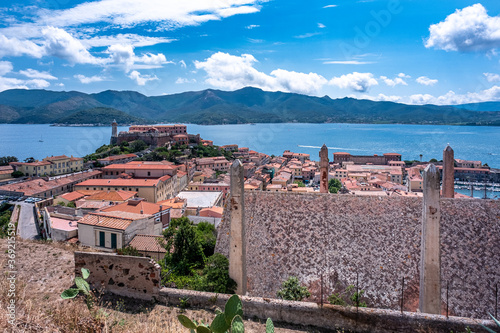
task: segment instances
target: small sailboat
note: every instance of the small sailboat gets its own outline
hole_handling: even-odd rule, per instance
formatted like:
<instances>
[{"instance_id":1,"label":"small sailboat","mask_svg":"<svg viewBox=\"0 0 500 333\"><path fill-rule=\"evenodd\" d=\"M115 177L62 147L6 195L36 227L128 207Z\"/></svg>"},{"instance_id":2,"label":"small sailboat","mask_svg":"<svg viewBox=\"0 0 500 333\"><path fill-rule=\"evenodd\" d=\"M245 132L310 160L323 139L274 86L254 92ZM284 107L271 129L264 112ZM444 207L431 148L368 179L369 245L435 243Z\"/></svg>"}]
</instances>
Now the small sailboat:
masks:
<instances>
[{"instance_id":1,"label":"small sailboat","mask_svg":"<svg viewBox=\"0 0 500 333\"><path fill-rule=\"evenodd\" d=\"M41 135L40 139L37 141L41 142L44 142L42 135Z\"/></svg>"}]
</instances>

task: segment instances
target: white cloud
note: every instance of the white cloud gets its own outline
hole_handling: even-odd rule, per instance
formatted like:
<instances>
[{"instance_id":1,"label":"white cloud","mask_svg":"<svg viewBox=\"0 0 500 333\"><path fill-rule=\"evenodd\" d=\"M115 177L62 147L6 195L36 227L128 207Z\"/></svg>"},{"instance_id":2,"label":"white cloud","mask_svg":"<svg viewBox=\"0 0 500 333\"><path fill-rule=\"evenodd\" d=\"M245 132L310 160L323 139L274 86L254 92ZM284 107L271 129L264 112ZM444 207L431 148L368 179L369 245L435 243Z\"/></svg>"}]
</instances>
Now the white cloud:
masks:
<instances>
[{"instance_id":1,"label":"white cloud","mask_svg":"<svg viewBox=\"0 0 500 333\"><path fill-rule=\"evenodd\" d=\"M186 68L187 67L185 61L184 60L180 60L179 63L181 66L181 67Z\"/></svg>"},{"instance_id":2,"label":"white cloud","mask_svg":"<svg viewBox=\"0 0 500 333\"><path fill-rule=\"evenodd\" d=\"M103 47L112 45L117 44L128 44L134 47L140 47L149 46L176 41L176 39L169 38L151 37L143 36L135 34L116 34L118 35L102 36L97 36L89 38L82 38L81 42L88 47Z\"/></svg>"},{"instance_id":3,"label":"white cloud","mask_svg":"<svg viewBox=\"0 0 500 333\"><path fill-rule=\"evenodd\" d=\"M62 29L49 26L42 30L42 33L45 39L44 43L45 53L68 61L71 64L102 64L106 62L107 59L97 58L90 54L86 47L78 40L72 37L69 33Z\"/></svg>"},{"instance_id":4,"label":"white cloud","mask_svg":"<svg viewBox=\"0 0 500 333\"><path fill-rule=\"evenodd\" d=\"M180 1L174 0L152 0L144 1L122 0L100 0L89 2L85 2L72 8L66 9L42 12L39 22L43 24L64 27L96 23L100 22L115 27L131 27L142 24L153 23L157 24L156 30L166 30L189 25L198 25L208 21L215 20L239 14L257 13L260 9L257 0L229 0L223 1L189 0Z\"/></svg>"},{"instance_id":5,"label":"white cloud","mask_svg":"<svg viewBox=\"0 0 500 333\"><path fill-rule=\"evenodd\" d=\"M219 52L214 54L203 62L195 61L196 68L204 70L207 74L207 78L205 82L213 86L232 90L250 86L257 87L269 91L280 91L293 92L305 94L315 94L328 82L325 78L315 73L302 73L280 69L273 70L269 75L259 71L252 66L258 61L251 54L243 54L240 56L235 56L225 53Z\"/></svg>"},{"instance_id":6,"label":"white cloud","mask_svg":"<svg viewBox=\"0 0 500 333\"><path fill-rule=\"evenodd\" d=\"M416 81L417 83L428 86L432 86L436 84L439 81L436 79L431 79L425 76L421 76L416 79Z\"/></svg>"},{"instance_id":7,"label":"white cloud","mask_svg":"<svg viewBox=\"0 0 500 333\"><path fill-rule=\"evenodd\" d=\"M294 38L302 39L307 38L313 37L314 36L322 34L319 32L315 32L313 33L307 33L300 35L294 36Z\"/></svg>"},{"instance_id":8,"label":"white cloud","mask_svg":"<svg viewBox=\"0 0 500 333\"><path fill-rule=\"evenodd\" d=\"M457 94L453 91L449 91L449 92L443 95L436 97L432 95L428 94L417 94L409 96L409 100L411 104L426 104L447 105L451 105L482 102L491 101L500 101L500 86L492 86L494 87L477 92L469 92L465 94Z\"/></svg>"},{"instance_id":9,"label":"white cloud","mask_svg":"<svg viewBox=\"0 0 500 333\"><path fill-rule=\"evenodd\" d=\"M324 61L323 64L334 64L353 65L358 65L371 64L375 62L372 62L367 61L349 60L342 61L338 60L330 60L328 61Z\"/></svg>"},{"instance_id":10,"label":"white cloud","mask_svg":"<svg viewBox=\"0 0 500 333\"><path fill-rule=\"evenodd\" d=\"M0 58L7 56L21 56L25 55L30 56L36 58L41 58L45 54L45 50L43 46L38 45L31 41L27 40L21 40L14 37L10 38L0 33Z\"/></svg>"},{"instance_id":11,"label":"white cloud","mask_svg":"<svg viewBox=\"0 0 500 333\"><path fill-rule=\"evenodd\" d=\"M163 64L172 63L172 62L166 60L165 55L160 53L158 54L154 54L148 53L141 56L136 56L132 45L115 44L109 47L106 52L110 54L110 58L111 62L118 66L122 66L127 73L133 69L137 69L160 68Z\"/></svg>"},{"instance_id":12,"label":"white cloud","mask_svg":"<svg viewBox=\"0 0 500 333\"><path fill-rule=\"evenodd\" d=\"M325 28L326 26L324 24L320 23L316 24L318 25L318 28Z\"/></svg>"},{"instance_id":13,"label":"white cloud","mask_svg":"<svg viewBox=\"0 0 500 333\"><path fill-rule=\"evenodd\" d=\"M399 72L398 77L403 78L411 78L411 76L404 73L400 73Z\"/></svg>"},{"instance_id":14,"label":"white cloud","mask_svg":"<svg viewBox=\"0 0 500 333\"><path fill-rule=\"evenodd\" d=\"M135 70L130 73L129 78L130 78L136 82L138 86L143 86L149 81L159 80L158 77L149 75L141 75L141 73Z\"/></svg>"},{"instance_id":15,"label":"white cloud","mask_svg":"<svg viewBox=\"0 0 500 333\"><path fill-rule=\"evenodd\" d=\"M483 74L488 82L500 82L500 76L499 74L491 73L483 73Z\"/></svg>"},{"instance_id":16,"label":"white cloud","mask_svg":"<svg viewBox=\"0 0 500 333\"><path fill-rule=\"evenodd\" d=\"M380 76L380 79L387 85L393 87L399 84L402 85L407 85L407 83L398 75L399 76L393 79L389 79L388 77L384 76Z\"/></svg>"},{"instance_id":17,"label":"white cloud","mask_svg":"<svg viewBox=\"0 0 500 333\"><path fill-rule=\"evenodd\" d=\"M196 83L196 79L190 79L178 77L176 81L174 82L177 84Z\"/></svg>"},{"instance_id":18,"label":"white cloud","mask_svg":"<svg viewBox=\"0 0 500 333\"><path fill-rule=\"evenodd\" d=\"M39 71L34 69L28 68L29 69L19 71L19 74L23 75L29 78L37 79L52 80L57 80L57 78L45 71Z\"/></svg>"},{"instance_id":19,"label":"white cloud","mask_svg":"<svg viewBox=\"0 0 500 333\"><path fill-rule=\"evenodd\" d=\"M85 84L89 84L90 83L103 81L106 79L102 76L99 76L97 75L89 77L86 76L81 74L74 75L74 77L78 79L81 83Z\"/></svg>"},{"instance_id":20,"label":"white cloud","mask_svg":"<svg viewBox=\"0 0 500 333\"><path fill-rule=\"evenodd\" d=\"M255 24L246 26L246 29L251 29L249 30L260 27L260 25L253 25Z\"/></svg>"},{"instance_id":21,"label":"white cloud","mask_svg":"<svg viewBox=\"0 0 500 333\"><path fill-rule=\"evenodd\" d=\"M28 86L29 87L37 89L42 89L46 88L50 86L50 84L48 81L41 79L34 79L26 81L26 83Z\"/></svg>"},{"instance_id":22,"label":"white cloud","mask_svg":"<svg viewBox=\"0 0 500 333\"><path fill-rule=\"evenodd\" d=\"M429 37L425 42L425 47L440 49L447 51L459 51L463 52L474 51L491 51L500 46L500 17L496 16L492 17L488 15L486 9L479 3L461 9L457 9L454 13L447 16L445 20L439 23L431 25L429 28L430 33Z\"/></svg>"},{"instance_id":23,"label":"white cloud","mask_svg":"<svg viewBox=\"0 0 500 333\"><path fill-rule=\"evenodd\" d=\"M333 8L339 6L337 5L327 5L325 6L321 7L323 8Z\"/></svg>"},{"instance_id":24,"label":"white cloud","mask_svg":"<svg viewBox=\"0 0 500 333\"><path fill-rule=\"evenodd\" d=\"M375 101L384 101L397 102L401 102L402 98L401 96L396 96L394 95L388 96L384 94L378 94L377 96L363 95L360 97L363 99L367 99Z\"/></svg>"},{"instance_id":25,"label":"white cloud","mask_svg":"<svg viewBox=\"0 0 500 333\"><path fill-rule=\"evenodd\" d=\"M0 76L2 76L12 71L13 70L13 66L11 62L7 61L0 61Z\"/></svg>"},{"instance_id":26,"label":"white cloud","mask_svg":"<svg viewBox=\"0 0 500 333\"><path fill-rule=\"evenodd\" d=\"M362 73L354 72L349 74L348 74L337 77L332 78L329 82L329 84L334 85L340 88L347 89L347 88L358 92L364 92L368 90L371 86L378 85L378 81L374 78L372 73Z\"/></svg>"}]
</instances>

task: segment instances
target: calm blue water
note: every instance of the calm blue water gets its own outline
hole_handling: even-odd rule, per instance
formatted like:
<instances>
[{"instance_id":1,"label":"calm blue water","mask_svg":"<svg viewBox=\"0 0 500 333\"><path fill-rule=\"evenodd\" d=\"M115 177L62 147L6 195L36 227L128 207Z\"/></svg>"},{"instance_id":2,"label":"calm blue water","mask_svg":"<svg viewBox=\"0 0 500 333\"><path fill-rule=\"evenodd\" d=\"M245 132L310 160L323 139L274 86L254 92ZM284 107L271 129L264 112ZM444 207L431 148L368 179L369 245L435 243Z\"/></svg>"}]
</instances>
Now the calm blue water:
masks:
<instances>
[{"instance_id":1,"label":"calm blue water","mask_svg":"<svg viewBox=\"0 0 500 333\"><path fill-rule=\"evenodd\" d=\"M423 160L434 158L441 160L443 150L448 142L454 150L456 158L475 160L479 160L493 167L500 168L500 127L450 126L415 125L378 125L356 124L286 124L224 125L208 126L188 125L188 132L195 134L199 133L203 138L213 140L215 145L234 144L269 154L280 155L287 149L295 152L310 153L312 160L318 160L319 147L324 143L330 148L330 154L336 151L344 151L354 154L382 154L386 152L396 152L401 154L404 160L420 159L419 154L423 154ZM52 155L65 155L83 156L94 151L103 144L108 144L111 133L111 127L51 127L47 125L22 125L0 124L0 156L11 155L17 156L21 160L31 156L37 159ZM126 127L119 127L119 131L128 129Z\"/></svg>"}]
</instances>

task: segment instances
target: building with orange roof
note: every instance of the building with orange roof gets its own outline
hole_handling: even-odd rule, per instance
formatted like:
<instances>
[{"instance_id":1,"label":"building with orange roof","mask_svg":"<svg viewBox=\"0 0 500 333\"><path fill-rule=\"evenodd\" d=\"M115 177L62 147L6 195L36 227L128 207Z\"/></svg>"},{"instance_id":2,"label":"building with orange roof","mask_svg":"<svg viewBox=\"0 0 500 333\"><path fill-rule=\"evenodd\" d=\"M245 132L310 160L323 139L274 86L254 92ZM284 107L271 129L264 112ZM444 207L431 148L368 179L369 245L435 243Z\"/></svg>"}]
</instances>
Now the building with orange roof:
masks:
<instances>
[{"instance_id":1,"label":"building with orange roof","mask_svg":"<svg viewBox=\"0 0 500 333\"><path fill-rule=\"evenodd\" d=\"M70 175L47 179L43 178L34 179L12 184L9 184L0 186L0 194L4 195L25 196L29 196L43 198L50 198L64 193L73 191L73 190L77 184L90 179L97 180L101 177L101 171L93 170Z\"/></svg>"},{"instance_id":2,"label":"building with orange roof","mask_svg":"<svg viewBox=\"0 0 500 333\"><path fill-rule=\"evenodd\" d=\"M162 226L161 222L155 220L153 215L143 214L138 214L120 211L114 211L110 212L94 212L86 215L78 221L78 236L79 242L83 245L98 248L104 251L109 251L126 246L138 233L142 234L161 235L162 230Z\"/></svg>"},{"instance_id":3,"label":"building with orange roof","mask_svg":"<svg viewBox=\"0 0 500 333\"><path fill-rule=\"evenodd\" d=\"M229 171L229 170L231 163L226 158L222 156L217 156L219 157L214 157L196 158L195 161L196 166L196 170L199 171L203 170L205 168L209 168L216 171Z\"/></svg>"},{"instance_id":4,"label":"building with orange roof","mask_svg":"<svg viewBox=\"0 0 500 333\"><path fill-rule=\"evenodd\" d=\"M127 191L119 190L117 191L99 191L95 193L84 198L87 201L103 201L115 203L122 203L132 199L137 196L137 192L131 191Z\"/></svg>"},{"instance_id":5,"label":"building with orange roof","mask_svg":"<svg viewBox=\"0 0 500 333\"><path fill-rule=\"evenodd\" d=\"M128 246L135 248L137 251L145 256L153 259L157 261L157 262L163 259L166 253L165 244L165 239L163 236L153 235L142 235L136 235L129 244Z\"/></svg>"},{"instance_id":6,"label":"building with orange roof","mask_svg":"<svg viewBox=\"0 0 500 333\"><path fill-rule=\"evenodd\" d=\"M164 229L169 226L170 220L170 212L171 206L162 204L152 203L147 202L140 199L134 199L124 203L111 206L101 209L101 211L106 212L110 212L119 211L138 214L144 214L153 215L156 222L161 222Z\"/></svg>"},{"instance_id":7,"label":"building with orange roof","mask_svg":"<svg viewBox=\"0 0 500 333\"><path fill-rule=\"evenodd\" d=\"M83 158L69 157L65 155L58 156L45 157L42 161L36 161L31 163L19 162L13 162L9 163L15 171L19 171L28 176L37 177L46 176L59 175L82 171L83 169Z\"/></svg>"},{"instance_id":8,"label":"building with orange roof","mask_svg":"<svg viewBox=\"0 0 500 333\"><path fill-rule=\"evenodd\" d=\"M3 180L12 178L11 174L15 171L14 170L12 166L8 165L6 166L0 166L0 181Z\"/></svg>"},{"instance_id":9,"label":"building with orange roof","mask_svg":"<svg viewBox=\"0 0 500 333\"><path fill-rule=\"evenodd\" d=\"M65 204L66 205L71 202L75 202L77 200L81 199L85 197L85 194L82 193L77 191L74 191L70 192L62 194L55 198L54 203L56 203L56 204L61 202Z\"/></svg>"},{"instance_id":10,"label":"building with orange roof","mask_svg":"<svg viewBox=\"0 0 500 333\"><path fill-rule=\"evenodd\" d=\"M138 158L136 154L130 153L132 154L123 154L119 155L111 156L97 160L98 162L105 166L112 164L118 164L116 163L122 164L127 163L131 161L136 158Z\"/></svg>"},{"instance_id":11,"label":"building with orange roof","mask_svg":"<svg viewBox=\"0 0 500 333\"><path fill-rule=\"evenodd\" d=\"M201 209L199 213L199 216L203 217L222 218L224 209L223 207L213 206L211 207L209 207Z\"/></svg>"},{"instance_id":12,"label":"building with orange roof","mask_svg":"<svg viewBox=\"0 0 500 333\"><path fill-rule=\"evenodd\" d=\"M179 167L172 164L163 163L159 162L151 162L149 163L137 161L133 161L125 164L113 164L102 168L103 178L110 179L119 178L121 174L127 174L134 178L159 178L166 175L175 176Z\"/></svg>"},{"instance_id":13,"label":"building with orange roof","mask_svg":"<svg viewBox=\"0 0 500 333\"><path fill-rule=\"evenodd\" d=\"M370 163L376 165L388 165L390 161L401 161L401 154L395 153L385 153L382 155L352 155L346 152L334 152L333 155L333 162L341 164L345 162L352 162L355 164L365 164Z\"/></svg>"},{"instance_id":14,"label":"building with orange roof","mask_svg":"<svg viewBox=\"0 0 500 333\"><path fill-rule=\"evenodd\" d=\"M136 192L139 197L143 198L149 202L153 202L153 203L173 197L175 190L172 176L167 175L156 179L95 179L86 181L76 185L74 190L89 190L112 191L119 191L119 190Z\"/></svg>"}]
</instances>

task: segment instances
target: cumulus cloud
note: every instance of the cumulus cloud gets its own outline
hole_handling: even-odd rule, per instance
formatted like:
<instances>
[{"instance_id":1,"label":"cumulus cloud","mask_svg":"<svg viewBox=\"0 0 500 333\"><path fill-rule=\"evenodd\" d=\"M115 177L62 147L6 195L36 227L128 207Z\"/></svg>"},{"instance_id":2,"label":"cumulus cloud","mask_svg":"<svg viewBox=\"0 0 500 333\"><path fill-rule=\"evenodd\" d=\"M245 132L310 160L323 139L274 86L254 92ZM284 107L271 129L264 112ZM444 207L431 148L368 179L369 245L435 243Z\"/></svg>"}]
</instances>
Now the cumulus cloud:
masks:
<instances>
[{"instance_id":1,"label":"cumulus cloud","mask_svg":"<svg viewBox=\"0 0 500 333\"><path fill-rule=\"evenodd\" d=\"M402 77L398 75L398 77L391 79L385 76L380 76L380 79L387 85L393 87L399 84L402 85L407 85L407 84L403 79ZM403 78L404 76L404 74L402 73L399 74L403 74Z\"/></svg>"},{"instance_id":2,"label":"cumulus cloud","mask_svg":"<svg viewBox=\"0 0 500 333\"><path fill-rule=\"evenodd\" d=\"M183 78L179 77L175 82L177 84L195 83L196 83L196 79L191 79Z\"/></svg>"},{"instance_id":3,"label":"cumulus cloud","mask_svg":"<svg viewBox=\"0 0 500 333\"><path fill-rule=\"evenodd\" d=\"M401 102L403 98L400 96L393 95L389 96L384 94L379 94L376 96L364 95L360 97L363 99L367 99L375 101L384 101L397 102Z\"/></svg>"},{"instance_id":4,"label":"cumulus cloud","mask_svg":"<svg viewBox=\"0 0 500 333\"><path fill-rule=\"evenodd\" d=\"M7 61L0 61L0 76L2 76L12 71L13 70L13 66L11 62Z\"/></svg>"},{"instance_id":5,"label":"cumulus cloud","mask_svg":"<svg viewBox=\"0 0 500 333\"><path fill-rule=\"evenodd\" d=\"M179 63L181 66L181 67L186 68L187 67L185 61L184 60L180 60Z\"/></svg>"},{"instance_id":6,"label":"cumulus cloud","mask_svg":"<svg viewBox=\"0 0 500 333\"><path fill-rule=\"evenodd\" d=\"M483 73L483 74L488 82L500 82L500 76L499 74L491 73Z\"/></svg>"},{"instance_id":7,"label":"cumulus cloud","mask_svg":"<svg viewBox=\"0 0 500 333\"><path fill-rule=\"evenodd\" d=\"M334 85L340 88L345 89L350 89L354 91L361 92L365 92L372 86L378 85L378 81L374 78L372 73L362 73L354 72L349 74L348 74L337 77L332 78L329 82L329 84Z\"/></svg>"},{"instance_id":8,"label":"cumulus cloud","mask_svg":"<svg viewBox=\"0 0 500 333\"><path fill-rule=\"evenodd\" d=\"M425 104L448 105L452 105L483 102L490 101L500 101L500 86L493 86L491 88L476 92L469 92L465 94L457 94L453 91L449 91L449 92L443 95L436 97L432 95L428 94L417 94L409 96L409 100L411 104Z\"/></svg>"},{"instance_id":9,"label":"cumulus cloud","mask_svg":"<svg viewBox=\"0 0 500 333\"><path fill-rule=\"evenodd\" d=\"M404 73L400 73L399 72L398 77L403 78L408 78L406 79L411 78L411 76Z\"/></svg>"},{"instance_id":10,"label":"cumulus cloud","mask_svg":"<svg viewBox=\"0 0 500 333\"><path fill-rule=\"evenodd\" d=\"M57 57L65 60L72 64L102 64L106 62L105 59L94 57L80 41L72 37L69 33L62 29L50 26L48 26L41 31L45 39L44 44L45 54Z\"/></svg>"},{"instance_id":11,"label":"cumulus cloud","mask_svg":"<svg viewBox=\"0 0 500 333\"><path fill-rule=\"evenodd\" d=\"M27 40L21 40L14 37L10 38L0 33L0 58L6 56L12 56L16 57L25 55L36 58L40 58L45 55L45 48L31 41Z\"/></svg>"},{"instance_id":12,"label":"cumulus cloud","mask_svg":"<svg viewBox=\"0 0 500 333\"><path fill-rule=\"evenodd\" d=\"M57 80L57 78L45 71L39 71L34 69L28 68L29 69L19 71L19 74L23 75L29 78L37 79L52 80Z\"/></svg>"},{"instance_id":13,"label":"cumulus cloud","mask_svg":"<svg viewBox=\"0 0 500 333\"><path fill-rule=\"evenodd\" d=\"M164 64L171 63L170 61L167 61L165 55L160 53L156 54L149 53L138 56L135 54L134 49L132 45L115 44L109 47L106 52L110 54L110 58L111 62L124 68L125 72L128 72L133 69L137 69L158 68Z\"/></svg>"},{"instance_id":14,"label":"cumulus cloud","mask_svg":"<svg viewBox=\"0 0 500 333\"><path fill-rule=\"evenodd\" d=\"M198 25L205 22L240 14L256 13L261 9L257 0L231 0L223 1L189 0L180 1L172 0L99 0L85 2L72 8L59 10L47 11L41 15L40 20L42 24L62 27L98 23L102 23L117 27L127 28L142 24L152 23L156 25L156 30L167 30L190 25Z\"/></svg>"},{"instance_id":15,"label":"cumulus cloud","mask_svg":"<svg viewBox=\"0 0 500 333\"><path fill-rule=\"evenodd\" d=\"M436 84L439 81L436 79L431 79L425 76L421 76L416 79L416 81L417 83L428 86L432 86Z\"/></svg>"},{"instance_id":16,"label":"cumulus cloud","mask_svg":"<svg viewBox=\"0 0 500 333\"><path fill-rule=\"evenodd\" d=\"M73 76L78 79L81 83L86 84L90 84L90 83L103 81L106 79L102 76L97 75L89 77L88 77L84 75L80 74L76 75Z\"/></svg>"},{"instance_id":17,"label":"cumulus cloud","mask_svg":"<svg viewBox=\"0 0 500 333\"><path fill-rule=\"evenodd\" d=\"M216 87L234 90L247 86L257 87L269 91L278 91L294 92L306 94L316 94L328 81L323 77L315 73L302 73L280 69L273 70L269 75L259 71L253 67L257 60L251 54L243 54L240 56L236 56L221 52L217 52L204 61L195 61L195 68L204 70L207 74L207 78L205 82Z\"/></svg>"},{"instance_id":18,"label":"cumulus cloud","mask_svg":"<svg viewBox=\"0 0 500 333\"><path fill-rule=\"evenodd\" d=\"M137 85L142 86L143 86L149 81L159 80L158 77L149 75L141 75L141 73L135 70L130 73L129 78L130 78L135 81Z\"/></svg>"},{"instance_id":19,"label":"cumulus cloud","mask_svg":"<svg viewBox=\"0 0 500 333\"><path fill-rule=\"evenodd\" d=\"M497 16L493 17L488 15L486 9L479 3L461 9L457 9L454 13L447 16L445 20L429 27L430 34L428 39L425 42L425 47L439 49L447 51L459 51L463 52L476 51L490 51L500 46L500 17Z\"/></svg>"}]
</instances>

